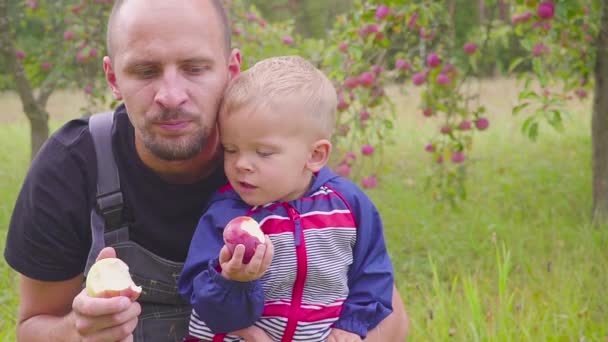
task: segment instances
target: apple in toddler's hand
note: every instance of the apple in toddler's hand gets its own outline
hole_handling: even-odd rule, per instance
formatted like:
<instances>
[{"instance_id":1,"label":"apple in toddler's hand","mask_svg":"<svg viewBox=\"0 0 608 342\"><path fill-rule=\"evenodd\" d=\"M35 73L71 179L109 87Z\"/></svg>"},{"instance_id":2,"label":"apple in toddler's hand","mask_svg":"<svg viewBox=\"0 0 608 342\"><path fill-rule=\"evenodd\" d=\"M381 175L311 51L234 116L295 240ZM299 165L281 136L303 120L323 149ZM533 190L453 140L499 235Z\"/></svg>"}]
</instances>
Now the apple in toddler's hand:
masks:
<instances>
[{"instance_id":1,"label":"apple in toddler's hand","mask_svg":"<svg viewBox=\"0 0 608 342\"><path fill-rule=\"evenodd\" d=\"M224 241L230 252L233 253L236 246L240 244L244 245L245 250L242 262L245 264L249 263L255 252L257 246L265 242L264 234L256 220L247 216L240 216L231 220L224 229L223 236Z\"/></svg>"},{"instance_id":2,"label":"apple in toddler's hand","mask_svg":"<svg viewBox=\"0 0 608 342\"><path fill-rule=\"evenodd\" d=\"M133 302L141 295L142 288L135 285L129 273L127 264L120 259L116 258L104 258L94 263L89 271L86 280L86 292L90 297L107 298L118 296L124 296L129 297Z\"/></svg>"}]
</instances>

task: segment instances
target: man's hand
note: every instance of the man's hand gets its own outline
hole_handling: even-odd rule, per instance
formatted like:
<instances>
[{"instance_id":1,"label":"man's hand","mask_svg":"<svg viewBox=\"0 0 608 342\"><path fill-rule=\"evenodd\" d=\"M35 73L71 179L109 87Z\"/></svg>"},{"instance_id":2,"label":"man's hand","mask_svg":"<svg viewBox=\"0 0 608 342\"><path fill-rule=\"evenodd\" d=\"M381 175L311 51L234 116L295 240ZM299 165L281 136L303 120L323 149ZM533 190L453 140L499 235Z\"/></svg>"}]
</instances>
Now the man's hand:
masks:
<instances>
[{"instance_id":1,"label":"man's hand","mask_svg":"<svg viewBox=\"0 0 608 342\"><path fill-rule=\"evenodd\" d=\"M327 342L355 342L362 341L361 337L359 335L346 331L339 329L334 328L328 337Z\"/></svg>"},{"instance_id":2,"label":"man's hand","mask_svg":"<svg viewBox=\"0 0 608 342\"><path fill-rule=\"evenodd\" d=\"M220 252L219 260L222 270L222 276L230 280L242 282L249 282L260 278L270 266L273 258L274 248L272 243L268 236L265 236L265 243L257 246L255 253L248 264L243 264L242 262L245 249L244 245L237 245L232 256L227 246L223 246Z\"/></svg>"},{"instance_id":3,"label":"man's hand","mask_svg":"<svg viewBox=\"0 0 608 342\"><path fill-rule=\"evenodd\" d=\"M243 329L231 333L229 334L238 336L242 338L247 342L273 342L273 340L267 335L265 331L260 328L256 326L250 326L250 327Z\"/></svg>"},{"instance_id":4,"label":"man's hand","mask_svg":"<svg viewBox=\"0 0 608 342\"><path fill-rule=\"evenodd\" d=\"M132 333L136 327L141 309L139 303L133 302L127 297L123 296L119 296L111 298L94 298L87 295L86 290L82 290L74 299L72 306L75 327L83 342L110 341L133 341ZM103 249L98 256L97 260L110 257L116 257L115 249L107 247Z\"/></svg>"}]
</instances>

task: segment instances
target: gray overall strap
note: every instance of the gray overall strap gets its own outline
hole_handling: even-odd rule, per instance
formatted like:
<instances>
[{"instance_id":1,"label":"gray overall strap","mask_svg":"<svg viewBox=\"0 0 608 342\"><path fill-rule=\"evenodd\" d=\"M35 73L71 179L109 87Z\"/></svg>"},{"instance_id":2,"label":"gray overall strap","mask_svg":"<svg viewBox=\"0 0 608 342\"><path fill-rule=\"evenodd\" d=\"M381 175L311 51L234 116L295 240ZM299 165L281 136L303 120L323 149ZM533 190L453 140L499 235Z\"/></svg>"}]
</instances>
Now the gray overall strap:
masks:
<instances>
[{"instance_id":1,"label":"gray overall strap","mask_svg":"<svg viewBox=\"0 0 608 342\"><path fill-rule=\"evenodd\" d=\"M123 197L120 187L119 175L112 147L112 133L114 118L114 112L105 112L92 115L89 120L89 128L94 144L97 163L97 181L96 206L91 212L91 223L92 243L85 269L85 276L103 247L112 244L129 239L128 227L125 222L123 213L124 209Z\"/></svg>"}]
</instances>

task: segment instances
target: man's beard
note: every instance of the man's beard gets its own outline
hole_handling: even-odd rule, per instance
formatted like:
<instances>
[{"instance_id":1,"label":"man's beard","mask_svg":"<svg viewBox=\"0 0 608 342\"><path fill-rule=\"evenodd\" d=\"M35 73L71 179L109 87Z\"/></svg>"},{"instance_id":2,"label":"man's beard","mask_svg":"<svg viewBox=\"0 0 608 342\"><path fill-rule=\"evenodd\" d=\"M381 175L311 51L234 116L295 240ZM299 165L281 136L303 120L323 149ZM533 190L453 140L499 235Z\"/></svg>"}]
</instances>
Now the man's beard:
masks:
<instances>
[{"instance_id":1,"label":"man's beard","mask_svg":"<svg viewBox=\"0 0 608 342\"><path fill-rule=\"evenodd\" d=\"M143 145L154 155L162 160L171 161L181 161L190 159L198 155L206 144L210 134L209 129L198 125L197 130L188 135L178 137L166 138L160 135L154 133L146 129L142 130ZM147 126L152 122L184 119L185 120L191 120L195 123L198 123L197 116L181 111L166 111L147 120Z\"/></svg>"}]
</instances>

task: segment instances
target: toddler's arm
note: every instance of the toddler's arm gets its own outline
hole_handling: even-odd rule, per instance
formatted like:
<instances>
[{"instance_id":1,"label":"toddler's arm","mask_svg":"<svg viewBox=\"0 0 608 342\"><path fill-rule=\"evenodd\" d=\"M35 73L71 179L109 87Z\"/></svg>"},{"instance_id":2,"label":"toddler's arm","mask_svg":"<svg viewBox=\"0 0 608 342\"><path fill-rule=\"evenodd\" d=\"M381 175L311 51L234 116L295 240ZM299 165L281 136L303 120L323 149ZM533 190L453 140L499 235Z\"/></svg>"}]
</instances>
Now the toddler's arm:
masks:
<instances>
[{"instance_id":1,"label":"toddler's arm","mask_svg":"<svg viewBox=\"0 0 608 342\"><path fill-rule=\"evenodd\" d=\"M202 321L215 333L226 333L249 327L261 316L264 304L264 297L263 288L259 280L242 282L227 279L222 276L218 256L224 245L222 234L222 227L218 222L228 221L219 219L214 215L227 215L226 211L212 205L201 219L194 234L185 264L179 279L179 292L193 307L198 317Z\"/></svg>"},{"instance_id":2,"label":"toddler's arm","mask_svg":"<svg viewBox=\"0 0 608 342\"><path fill-rule=\"evenodd\" d=\"M383 236L383 228L380 216L376 208L365 194L360 189L348 192L345 198L350 206L357 224L357 237L353 252L354 261L349 270L349 294L344 304L340 319L334 323L334 328L344 330L358 335L362 338L366 337L368 331L372 329L392 312L392 294L394 283L394 278L392 264L388 254Z\"/></svg>"}]
</instances>

